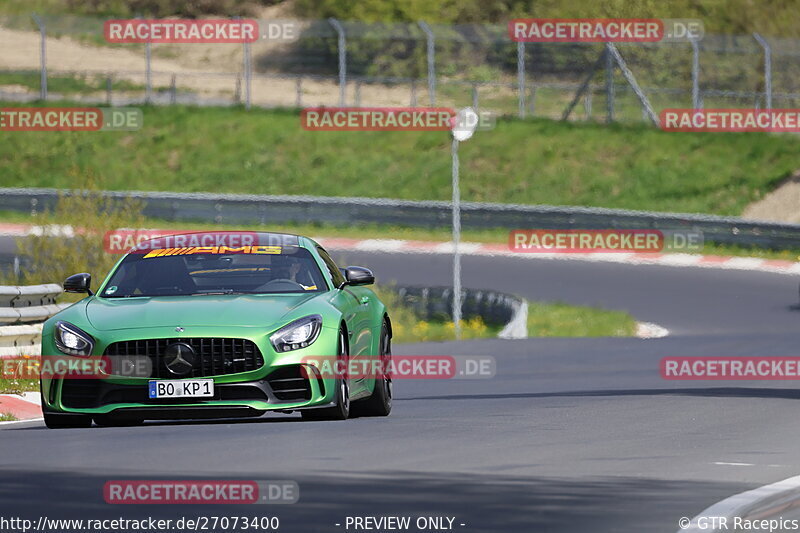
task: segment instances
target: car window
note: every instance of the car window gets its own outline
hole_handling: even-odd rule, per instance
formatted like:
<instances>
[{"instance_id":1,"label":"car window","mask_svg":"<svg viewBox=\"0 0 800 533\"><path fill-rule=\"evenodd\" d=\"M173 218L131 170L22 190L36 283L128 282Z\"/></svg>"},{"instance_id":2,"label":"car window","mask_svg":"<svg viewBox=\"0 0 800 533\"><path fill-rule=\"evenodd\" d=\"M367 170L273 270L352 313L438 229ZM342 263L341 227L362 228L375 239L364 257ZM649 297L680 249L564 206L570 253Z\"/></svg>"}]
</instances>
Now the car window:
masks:
<instances>
[{"instance_id":1,"label":"car window","mask_svg":"<svg viewBox=\"0 0 800 533\"><path fill-rule=\"evenodd\" d=\"M215 293L248 293L252 294L318 292L327 289L322 273L310 252L304 248L293 246L245 246L237 249L221 247L210 253L213 248L198 249L204 253L195 253L191 248L181 249L191 251L182 255L166 255L177 249L151 250L129 254L120 264L101 293L100 297L115 298L137 296L158 296L193 295Z\"/></svg>"},{"instance_id":2,"label":"car window","mask_svg":"<svg viewBox=\"0 0 800 533\"><path fill-rule=\"evenodd\" d=\"M321 247L317 245L317 251L327 267L333 281L335 287L339 287L344 283L345 279L342 273L339 268L327 252Z\"/></svg>"}]
</instances>

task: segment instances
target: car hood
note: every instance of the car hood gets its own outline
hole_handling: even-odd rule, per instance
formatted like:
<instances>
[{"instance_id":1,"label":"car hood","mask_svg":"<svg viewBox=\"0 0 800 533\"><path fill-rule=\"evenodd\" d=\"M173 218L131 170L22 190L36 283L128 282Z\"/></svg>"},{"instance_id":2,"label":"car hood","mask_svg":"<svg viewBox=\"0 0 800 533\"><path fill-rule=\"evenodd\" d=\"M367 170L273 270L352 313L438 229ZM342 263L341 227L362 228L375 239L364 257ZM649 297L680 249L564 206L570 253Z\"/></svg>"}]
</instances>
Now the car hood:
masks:
<instances>
[{"instance_id":1,"label":"car hood","mask_svg":"<svg viewBox=\"0 0 800 533\"><path fill-rule=\"evenodd\" d=\"M216 295L122 298L118 299L92 298L86 305L86 317L96 330L114 330L171 326L221 326L262 327L271 326L281 321L284 316L323 293L303 294L251 295Z\"/></svg>"}]
</instances>

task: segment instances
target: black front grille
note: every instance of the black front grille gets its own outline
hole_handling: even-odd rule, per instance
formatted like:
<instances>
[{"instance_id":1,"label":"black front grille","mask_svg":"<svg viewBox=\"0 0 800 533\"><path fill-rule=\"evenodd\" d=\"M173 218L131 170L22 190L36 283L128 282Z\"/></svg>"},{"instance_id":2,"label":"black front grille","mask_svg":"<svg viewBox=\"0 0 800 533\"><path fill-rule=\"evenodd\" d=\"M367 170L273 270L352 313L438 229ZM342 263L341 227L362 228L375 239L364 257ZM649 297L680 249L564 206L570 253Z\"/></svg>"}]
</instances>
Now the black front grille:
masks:
<instances>
[{"instance_id":1,"label":"black front grille","mask_svg":"<svg viewBox=\"0 0 800 533\"><path fill-rule=\"evenodd\" d=\"M104 355L113 356L145 356L151 359L153 371L151 377L156 378L192 378L225 375L255 370L264 366L264 359L258 347L251 340L228 338L169 338L167 339L147 339L116 342L106 348ZM190 373L176 375L168 370L164 356L165 351L172 343L185 343L192 347L196 356Z\"/></svg>"},{"instance_id":2,"label":"black front grille","mask_svg":"<svg viewBox=\"0 0 800 533\"><path fill-rule=\"evenodd\" d=\"M92 379L63 379L61 395L62 402L65 407L78 409L85 408L94 408L97 403L97 399L101 389L101 384L98 380Z\"/></svg>"}]
</instances>

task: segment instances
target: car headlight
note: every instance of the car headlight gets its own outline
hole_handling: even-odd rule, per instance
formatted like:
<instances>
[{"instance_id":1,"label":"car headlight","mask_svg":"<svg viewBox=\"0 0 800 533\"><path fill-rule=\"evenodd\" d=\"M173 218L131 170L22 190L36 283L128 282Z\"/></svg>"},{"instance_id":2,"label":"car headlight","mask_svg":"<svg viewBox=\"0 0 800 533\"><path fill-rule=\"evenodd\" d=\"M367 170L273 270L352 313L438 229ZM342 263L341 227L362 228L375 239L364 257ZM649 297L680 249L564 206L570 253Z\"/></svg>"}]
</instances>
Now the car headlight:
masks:
<instances>
[{"instance_id":1,"label":"car headlight","mask_svg":"<svg viewBox=\"0 0 800 533\"><path fill-rule=\"evenodd\" d=\"M273 333L270 337L270 341L277 352L285 352L307 347L313 343L319 335L322 323L322 317L319 315L311 315L292 322Z\"/></svg>"},{"instance_id":2,"label":"car headlight","mask_svg":"<svg viewBox=\"0 0 800 533\"><path fill-rule=\"evenodd\" d=\"M73 325L62 321L58 321L55 326L54 335L57 348L64 353L72 355L78 355L85 356L90 355L94 347L94 340L90 335Z\"/></svg>"}]
</instances>

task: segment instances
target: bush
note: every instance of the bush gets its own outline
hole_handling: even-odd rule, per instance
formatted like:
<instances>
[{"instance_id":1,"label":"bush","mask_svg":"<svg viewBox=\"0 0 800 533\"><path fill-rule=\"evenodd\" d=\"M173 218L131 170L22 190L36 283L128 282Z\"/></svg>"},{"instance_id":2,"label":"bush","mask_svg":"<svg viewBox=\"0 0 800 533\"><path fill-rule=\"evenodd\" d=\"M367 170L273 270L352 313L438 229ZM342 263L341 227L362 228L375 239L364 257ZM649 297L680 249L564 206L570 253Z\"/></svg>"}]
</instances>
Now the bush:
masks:
<instances>
[{"instance_id":1,"label":"bush","mask_svg":"<svg viewBox=\"0 0 800 533\"><path fill-rule=\"evenodd\" d=\"M38 225L35 234L17 240L18 253L29 261L31 265L21 270L18 282L22 284L60 283L69 275L80 272L91 272L95 277L95 285L103 278L121 256L104 251L103 236L106 231L121 228L141 228L144 222L142 202L130 198L120 199L103 198L97 191L85 190L67 194L61 194L54 209L46 211L37 217Z\"/></svg>"}]
</instances>

